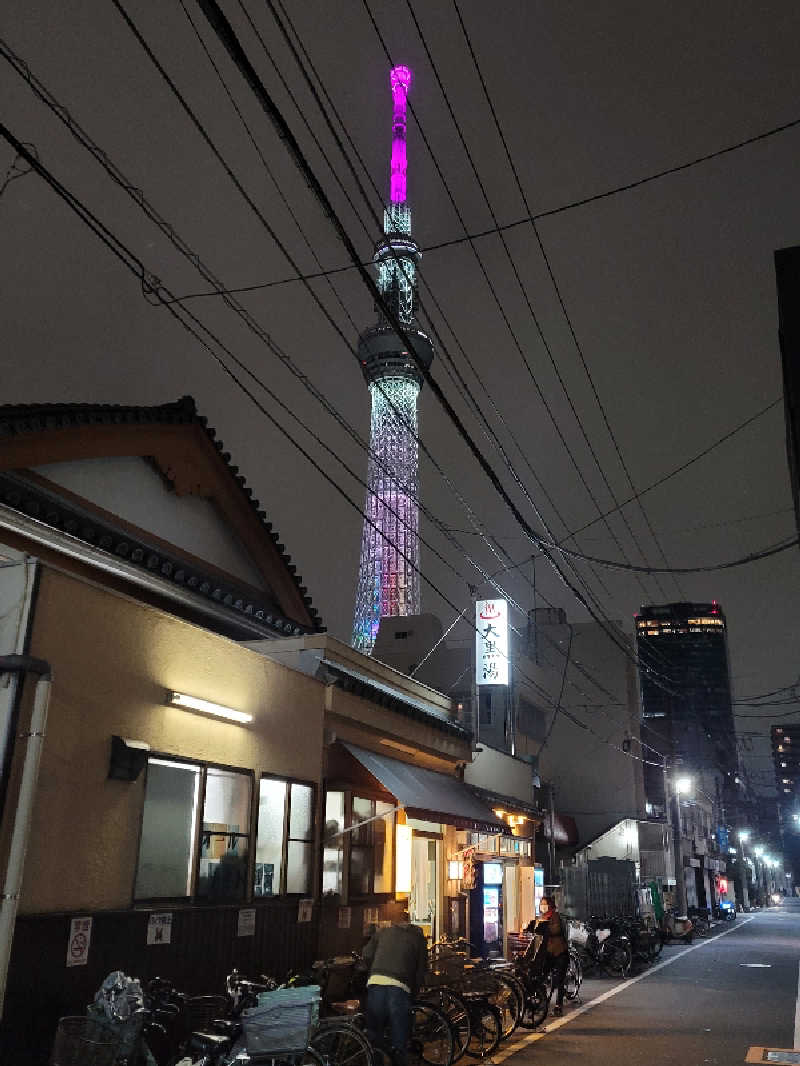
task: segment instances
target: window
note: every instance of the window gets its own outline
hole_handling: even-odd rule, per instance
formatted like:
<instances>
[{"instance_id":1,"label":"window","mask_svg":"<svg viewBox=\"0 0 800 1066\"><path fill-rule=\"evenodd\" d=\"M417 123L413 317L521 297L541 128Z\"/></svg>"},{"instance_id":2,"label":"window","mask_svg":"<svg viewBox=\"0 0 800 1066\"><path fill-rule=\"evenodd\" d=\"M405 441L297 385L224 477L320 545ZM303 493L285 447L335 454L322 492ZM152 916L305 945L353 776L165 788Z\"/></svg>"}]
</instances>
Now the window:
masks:
<instances>
[{"instance_id":1,"label":"window","mask_svg":"<svg viewBox=\"0 0 800 1066\"><path fill-rule=\"evenodd\" d=\"M251 778L245 773L155 757L148 760L147 776L134 895L135 899L174 898L205 898L240 900L245 898L249 855Z\"/></svg>"},{"instance_id":2,"label":"window","mask_svg":"<svg viewBox=\"0 0 800 1066\"><path fill-rule=\"evenodd\" d=\"M391 893L393 888L394 807L392 803L357 795L349 792L331 790L326 796L325 835L323 847L323 893L352 897Z\"/></svg>"},{"instance_id":3,"label":"window","mask_svg":"<svg viewBox=\"0 0 800 1066\"><path fill-rule=\"evenodd\" d=\"M264 776L259 783L259 805L254 878L254 896L259 897L287 894L312 894L313 864L314 791L313 785Z\"/></svg>"}]
</instances>

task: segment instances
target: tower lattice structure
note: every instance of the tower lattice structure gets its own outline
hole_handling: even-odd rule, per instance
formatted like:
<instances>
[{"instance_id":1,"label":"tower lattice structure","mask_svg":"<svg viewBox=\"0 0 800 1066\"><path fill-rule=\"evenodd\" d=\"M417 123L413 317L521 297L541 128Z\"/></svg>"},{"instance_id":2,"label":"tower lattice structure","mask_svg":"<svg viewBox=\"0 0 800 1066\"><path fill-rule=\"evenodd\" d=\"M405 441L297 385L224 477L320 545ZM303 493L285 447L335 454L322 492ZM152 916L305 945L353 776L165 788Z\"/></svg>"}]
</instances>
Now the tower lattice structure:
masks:
<instances>
[{"instance_id":1,"label":"tower lattice structure","mask_svg":"<svg viewBox=\"0 0 800 1066\"><path fill-rule=\"evenodd\" d=\"M353 647L368 653L372 651L381 617L412 615L420 613L417 402L423 379L418 365L380 307L378 321L359 337L359 356L371 399L371 425L367 488L353 632ZM433 346L416 321L417 297L416 274L421 255L411 232L411 213L407 198L407 96L411 83L411 70L402 66L393 68L389 77L393 102L390 201L384 212L384 236L374 251L377 286L384 301L393 312L423 365L429 368L434 358Z\"/></svg>"}]
</instances>

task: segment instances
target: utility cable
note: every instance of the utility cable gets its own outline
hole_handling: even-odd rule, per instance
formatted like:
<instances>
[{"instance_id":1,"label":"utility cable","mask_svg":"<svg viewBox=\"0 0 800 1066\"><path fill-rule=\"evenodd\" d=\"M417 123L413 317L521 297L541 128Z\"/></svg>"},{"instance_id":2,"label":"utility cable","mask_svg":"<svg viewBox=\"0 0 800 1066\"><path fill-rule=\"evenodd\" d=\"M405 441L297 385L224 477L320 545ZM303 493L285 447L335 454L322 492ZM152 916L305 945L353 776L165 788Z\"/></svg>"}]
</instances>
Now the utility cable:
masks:
<instances>
[{"instance_id":1,"label":"utility cable","mask_svg":"<svg viewBox=\"0 0 800 1066\"><path fill-rule=\"evenodd\" d=\"M658 537L637 493L627 464L600 397L570 316L536 222L532 221L532 227L560 306L596 402L620 463L649 531L665 565L669 564ZM527 214L531 214L531 208L497 113L460 10L458 0L453 0L454 9L488 106ZM583 434L599 467L599 460L584 429ZM615 504L619 506L616 496L604 474L605 480ZM566 386L553 360L554 365L559 381L566 394ZM679 595L685 600L685 594L673 574ZM637 544L637 540L628 524L629 531ZM501 235L501 240L506 248L505 236ZM659 589L664 592L659 582Z\"/></svg>"},{"instance_id":2,"label":"utility cable","mask_svg":"<svg viewBox=\"0 0 800 1066\"><path fill-rule=\"evenodd\" d=\"M313 87L309 81L309 86L314 94L317 101L323 114L323 115L328 123L329 127L335 138L340 148L343 152L344 154L344 150L341 144L341 142L337 135L335 131L332 127L330 121L327 116L319 101L318 97ZM362 188L362 193L365 197L365 199L368 199L364 193L363 192L363 186L360 185L360 180L354 170L352 166L352 164L349 164L350 169L355 179L359 184L359 187ZM352 139L346 132L346 128L342 122L341 117L340 117L337 112L337 117L345 130L345 132L348 137L348 139L353 147L355 147L353 144ZM321 83L321 85L322 89L325 94L327 99L330 101L330 98L324 88L324 84ZM360 162L361 162L362 166L364 166L363 161L360 156L358 156ZM541 517L541 515L539 515L540 519L545 524L545 528L547 528L546 523ZM270 8L273 9L273 7L272 3L268 0ZM308 75L304 73L307 81L309 80ZM318 75L315 70L315 73L319 81L319 75ZM300 40L299 44L302 49L302 43ZM307 56L307 52L303 49L305 55ZM429 144L428 146L428 150L431 151L430 146ZM518 482L520 485L522 484L517 477ZM305 118L304 117L301 110L301 117ZM532 500L531 502L535 509L535 503L534 505ZM283 29L284 35L285 33L285 28L284 30L282 26L281 28ZM357 149L356 150L356 154L358 154ZM290 45L291 46L291 42L288 42ZM280 3L280 0L278 0L278 3ZM295 35L297 35L295 29ZM297 110L300 110L299 106ZM295 51L293 48L293 52ZM522 486L523 488L524 490L524 486ZM443 344L442 347L444 347ZM263 45L263 40L262 43ZM384 47L385 49L385 44ZM295 54L296 56L296 51ZM299 64L299 59L298 62ZM435 161L435 156L434 159ZM365 169L366 171L366 166ZM538 510L537 513L538 514Z\"/></svg>"},{"instance_id":3,"label":"utility cable","mask_svg":"<svg viewBox=\"0 0 800 1066\"><path fill-rule=\"evenodd\" d=\"M609 494L616 505L618 501L611 483L588 436L543 330L504 234L498 234L509 264L543 346L578 427ZM445 86L424 35L411 0L406 0L408 9L459 139L493 223L499 225L497 217L452 105ZM528 204L496 114L495 110L473 52L473 61L513 173L528 211ZM532 379L536 385L532 369L516 339L509 320L501 308L501 313ZM641 549L627 516L620 512L623 521L634 543ZM628 558L622 545L607 520L607 527L624 558ZM587 482L581 478L600 515L602 510ZM667 596L657 577L656 582L662 595ZM572 453L562 438L571 459ZM642 590L647 593L640 579ZM544 395L537 389L542 400ZM573 458L573 464L577 469L577 464Z\"/></svg>"},{"instance_id":4,"label":"utility cable","mask_svg":"<svg viewBox=\"0 0 800 1066\"><path fill-rule=\"evenodd\" d=\"M470 244L484 280L537 394L579 478L598 513L602 514L602 509L571 448L534 373L530 362L485 266L483 259L475 245ZM417 23L422 43L440 87L444 100L460 138L491 216L496 225L497 219L464 140L437 69ZM465 233L468 228L419 119L410 101L409 109L414 117L417 127ZM554 362L549 346L504 238L501 238L519 286L525 299L539 337L553 364ZM389 63L393 64L393 59L375 19L368 0L361 0ZM611 525L606 521L608 530L624 557L624 549ZM412 19L416 22L414 12L409 3Z\"/></svg>"},{"instance_id":5,"label":"utility cable","mask_svg":"<svg viewBox=\"0 0 800 1066\"><path fill-rule=\"evenodd\" d=\"M118 186L122 188L144 213L161 231L192 266L207 280L221 288L223 284L205 265L198 254L180 237L171 224L161 217L148 201L141 189L136 188L63 106L33 73L28 65L4 42L0 41L0 53L26 82L35 94L65 126L82 147L88 151ZM276 346L273 340L241 306L230 300L226 300L230 307L240 315L245 323L324 408L351 436L360 447L372 454L354 429L313 385L284 352ZM475 562L454 537L450 536L450 540L464 558L518 610L525 611L493 578L508 568L504 567L495 574L489 574ZM578 663L572 663L595 686L609 695L602 685ZM258 384L269 391L262 380L240 361L239 366ZM423 507L423 511L437 527L442 527L446 535L450 533L435 516ZM179 302L160 293L159 298L165 304ZM323 441L314 439L340 462L339 456L331 451ZM359 477L343 463L349 475L366 487ZM458 576L466 580L446 559L441 560ZM441 558L440 554L422 537L421 542ZM562 654L562 650L546 634L546 639ZM287 412L296 422L300 421L293 412ZM282 402L275 396L277 404Z\"/></svg>"},{"instance_id":6,"label":"utility cable","mask_svg":"<svg viewBox=\"0 0 800 1066\"><path fill-rule=\"evenodd\" d=\"M36 158L29 154L22 143L0 122L0 135L28 162L31 167L91 230L156 299L161 299L163 293L172 304L164 302L169 314L206 349L228 377L232 380L279 432L285 435L287 431L264 406L249 388L200 335L199 329L228 355L233 355L213 332L186 308L177 309L174 305L174 296L159 279L145 268L141 260L118 238ZM390 538L379 529L345 490L319 464L296 440L294 444L300 453L336 492L370 524L388 544L392 544ZM450 606L457 610L452 601L409 559L424 581ZM599 737L593 729L562 708L563 713L577 725ZM639 758L601 737L603 742L635 759ZM524 673L525 680L534 683ZM237 365L243 366L236 356Z\"/></svg>"},{"instance_id":7,"label":"utility cable","mask_svg":"<svg viewBox=\"0 0 800 1066\"><path fill-rule=\"evenodd\" d=\"M267 4L280 31L334 140L363 199L371 213L375 226L380 230L380 220L372 208L370 199L341 139L320 98L321 93L338 122L351 149L371 184L376 197L381 202L381 195L359 151L285 8L280 0L267 0ZM433 320L420 299L419 310L438 345L446 372L451 369L458 379L463 396L467 396L467 407L471 405L485 435L497 450L546 531L548 526L522 480L517 473L506 450L450 354ZM566 530L569 528L558 507L532 466L526 452L502 414L464 348L434 292L422 276L417 280L431 299L461 355L480 384L496 415L520 453L535 482ZM302 122L313 138L314 134L304 110L300 105L286 82L282 79ZM247 16L262 47L275 68L275 61L269 52L263 38ZM393 256L396 265L407 278L405 266L397 256ZM318 92L303 62L310 68L319 86ZM610 593L601 576L595 572L595 576L606 592ZM360 220L368 238L375 239ZM291 28L297 45L287 30L287 25ZM583 576L577 575L589 592ZM482 530L477 529L478 534L485 538ZM339 186L346 192L339 178Z\"/></svg>"}]
</instances>

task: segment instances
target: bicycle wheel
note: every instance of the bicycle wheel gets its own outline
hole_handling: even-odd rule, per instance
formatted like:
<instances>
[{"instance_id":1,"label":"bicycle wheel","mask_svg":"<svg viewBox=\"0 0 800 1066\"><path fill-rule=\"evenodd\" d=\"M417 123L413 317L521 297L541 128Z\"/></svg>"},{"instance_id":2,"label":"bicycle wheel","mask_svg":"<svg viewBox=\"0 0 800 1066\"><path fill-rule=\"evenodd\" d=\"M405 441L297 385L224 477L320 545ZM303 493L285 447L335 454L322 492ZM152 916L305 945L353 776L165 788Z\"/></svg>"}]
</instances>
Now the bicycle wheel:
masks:
<instances>
[{"instance_id":1,"label":"bicycle wheel","mask_svg":"<svg viewBox=\"0 0 800 1066\"><path fill-rule=\"evenodd\" d=\"M502 1018L500 1010L491 1004L486 1004L472 1009L471 1016L471 1037L466 1053L471 1057L479 1059L488 1058L496 1049L502 1037Z\"/></svg>"},{"instance_id":2,"label":"bicycle wheel","mask_svg":"<svg viewBox=\"0 0 800 1066\"><path fill-rule=\"evenodd\" d=\"M355 1025L342 1021L327 1021L323 1020L311 1038L310 1046L322 1059L325 1066L373 1066L373 1050L365 1034Z\"/></svg>"},{"instance_id":3,"label":"bicycle wheel","mask_svg":"<svg viewBox=\"0 0 800 1066\"><path fill-rule=\"evenodd\" d=\"M444 1012L424 1003L415 1003L412 1007L411 1058L412 1063L423 1063L427 1066L451 1066L453 1061L454 1045L453 1031L448 1018Z\"/></svg>"},{"instance_id":4,"label":"bicycle wheel","mask_svg":"<svg viewBox=\"0 0 800 1066\"><path fill-rule=\"evenodd\" d=\"M447 987L441 987L436 989L430 989L423 994L422 999L426 1002L445 1013L450 1024L454 1040L453 1063L459 1061L464 1055L471 1036L471 1025L469 1013L466 1003L457 993Z\"/></svg>"},{"instance_id":5,"label":"bicycle wheel","mask_svg":"<svg viewBox=\"0 0 800 1066\"><path fill-rule=\"evenodd\" d=\"M514 1032L518 1025L521 1011L516 991L511 982L507 981L504 975L495 972L491 974L483 974L480 984L488 996L489 1003L499 1010L501 1018L501 1039L506 1039Z\"/></svg>"},{"instance_id":6,"label":"bicycle wheel","mask_svg":"<svg viewBox=\"0 0 800 1066\"><path fill-rule=\"evenodd\" d=\"M571 1001L577 999L579 994L583 978L581 963L577 955L570 951L567 971L564 988L566 998Z\"/></svg>"},{"instance_id":7,"label":"bicycle wheel","mask_svg":"<svg viewBox=\"0 0 800 1066\"><path fill-rule=\"evenodd\" d=\"M538 1028L544 1021L547 1015L549 1007L549 995L547 987L544 981L531 979L526 984L526 997L524 1009L520 1017L520 1024L523 1028L532 1029Z\"/></svg>"}]
</instances>

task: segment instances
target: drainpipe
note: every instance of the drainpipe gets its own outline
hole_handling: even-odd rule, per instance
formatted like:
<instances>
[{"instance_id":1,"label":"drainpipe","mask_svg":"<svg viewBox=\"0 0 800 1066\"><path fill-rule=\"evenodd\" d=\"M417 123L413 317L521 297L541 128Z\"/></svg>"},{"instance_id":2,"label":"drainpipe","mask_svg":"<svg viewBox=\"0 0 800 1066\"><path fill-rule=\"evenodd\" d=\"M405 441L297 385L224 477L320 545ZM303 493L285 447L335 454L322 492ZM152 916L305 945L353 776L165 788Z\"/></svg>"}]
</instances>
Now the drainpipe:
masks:
<instances>
[{"instance_id":1,"label":"drainpipe","mask_svg":"<svg viewBox=\"0 0 800 1066\"><path fill-rule=\"evenodd\" d=\"M26 743L21 780L2 894L0 898L0 1018L2 1015L8 970L24 864L33 810L46 723L52 676L50 665L43 660L23 655L0 656L0 673L33 674L37 676L32 715L28 732L20 736Z\"/></svg>"}]
</instances>

